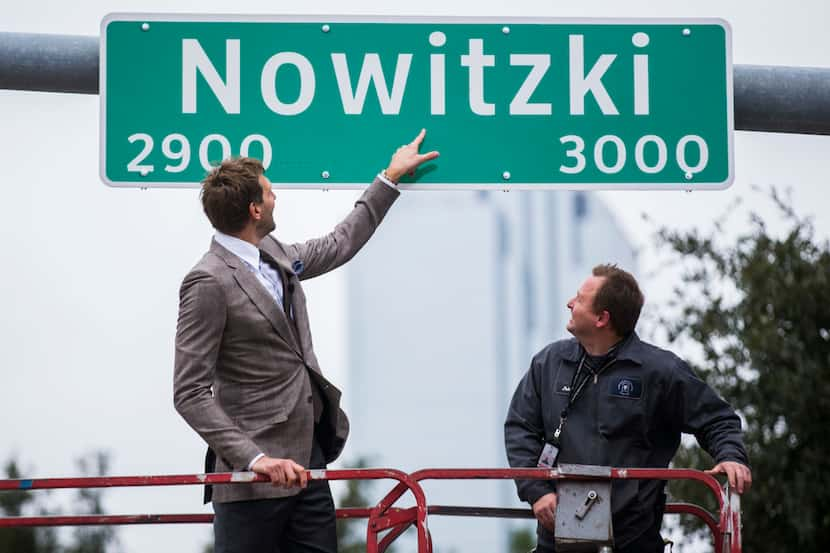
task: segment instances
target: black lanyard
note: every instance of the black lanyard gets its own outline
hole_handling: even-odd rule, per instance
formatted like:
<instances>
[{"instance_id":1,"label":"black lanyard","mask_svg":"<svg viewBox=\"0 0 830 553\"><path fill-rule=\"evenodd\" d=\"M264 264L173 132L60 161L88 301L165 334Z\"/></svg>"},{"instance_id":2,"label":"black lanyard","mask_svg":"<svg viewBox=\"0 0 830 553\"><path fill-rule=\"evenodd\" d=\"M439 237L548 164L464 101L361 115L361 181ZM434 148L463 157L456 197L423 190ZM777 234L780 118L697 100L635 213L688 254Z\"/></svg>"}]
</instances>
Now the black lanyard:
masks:
<instances>
[{"instance_id":1,"label":"black lanyard","mask_svg":"<svg viewBox=\"0 0 830 553\"><path fill-rule=\"evenodd\" d=\"M560 415L560 422L558 428L554 431L553 440L558 446L559 438L566 422L569 412L577 400L581 395L586 385L593 375L595 384L598 376L616 361L616 352L613 352L607 362L596 371L589 368L583 372L586 362L587 353L583 353L578 366L572 378L570 386L567 405L562 411Z\"/></svg>"}]
</instances>

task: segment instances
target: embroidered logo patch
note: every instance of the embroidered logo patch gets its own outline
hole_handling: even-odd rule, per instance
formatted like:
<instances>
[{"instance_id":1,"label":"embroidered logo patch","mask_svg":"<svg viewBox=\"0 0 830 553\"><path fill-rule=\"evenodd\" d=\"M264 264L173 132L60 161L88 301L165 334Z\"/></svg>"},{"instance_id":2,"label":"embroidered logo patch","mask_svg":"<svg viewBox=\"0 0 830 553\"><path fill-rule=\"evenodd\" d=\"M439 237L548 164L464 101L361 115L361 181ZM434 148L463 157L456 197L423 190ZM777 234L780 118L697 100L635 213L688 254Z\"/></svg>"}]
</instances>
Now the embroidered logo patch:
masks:
<instances>
[{"instance_id":1,"label":"embroidered logo patch","mask_svg":"<svg viewBox=\"0 0 830 553\"><path fill-rule=\"evenodd\" d=\"M570 384L576 367L567 366L565 363L561 363L559 367L554 385L554 392L557 394L567 396L570 392L571 388Z\"/></svg>"},{"instance_id":2,"label":"embroidered logo patch","mask_svg":"<svg viewBox=\"0 0 830 553\"><path fill-rule=\"evenodd\" d=\"M640 398L642 395L642 383L640 378L636 377L616 377L610 380L610 395L627 398L634 399Z\"/></svg>"}]
</instances>

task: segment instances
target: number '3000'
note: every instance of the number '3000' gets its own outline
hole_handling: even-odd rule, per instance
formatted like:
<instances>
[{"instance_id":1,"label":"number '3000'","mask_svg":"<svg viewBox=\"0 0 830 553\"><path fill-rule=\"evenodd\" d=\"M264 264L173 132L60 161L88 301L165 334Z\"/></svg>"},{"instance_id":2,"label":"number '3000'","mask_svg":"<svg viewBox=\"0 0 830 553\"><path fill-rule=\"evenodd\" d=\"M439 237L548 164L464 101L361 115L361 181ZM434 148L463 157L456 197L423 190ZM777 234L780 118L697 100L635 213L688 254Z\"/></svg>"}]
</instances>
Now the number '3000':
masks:
<instances>
[{"instance_id":1,"label":"number '3000'","mask_svg":"<svg viewBox=\"0 0 830 553\"><path fill-rule=\"evenodd\" d=\"M674 161L685 174L687 179L691 179L693 175L704 170L709 163L709 152L707 142L699 135L686 135L679 139L674 149ZM634 148L634 161L640 171L647 174L658 174L665 169L669 160L669 152L665 141L657 135L645 135L638 139ZM613 135L604 135L597 139L593 148L593 163L600 172L607 174L617 174L625 167L627 160L626 145L620 137ZM587 168L588 161L585 151L586 144L584 139L576 135L567 135L560 138L561 144L572 146L563 153L571 160L559 167L560 172L568 174L578 174ZM653 153L646 159L647 149ZM689 160L697 158L696 163L691 164ZM697 149L697 156L693 154Z\"/></svg>"}]
</instances>

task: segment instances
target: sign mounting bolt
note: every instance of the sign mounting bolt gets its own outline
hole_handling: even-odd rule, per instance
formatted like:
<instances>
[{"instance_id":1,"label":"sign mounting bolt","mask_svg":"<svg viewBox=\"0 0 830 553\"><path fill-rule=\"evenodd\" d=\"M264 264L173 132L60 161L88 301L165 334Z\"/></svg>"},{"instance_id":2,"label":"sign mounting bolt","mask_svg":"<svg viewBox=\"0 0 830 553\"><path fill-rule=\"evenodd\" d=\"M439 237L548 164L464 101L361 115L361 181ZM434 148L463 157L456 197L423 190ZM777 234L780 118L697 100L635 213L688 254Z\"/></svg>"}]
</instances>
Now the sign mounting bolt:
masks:
<instances>
[{"instance_id":1,"label":"sign mounting bolt","mask_svg":"<svg viewBox=\"0 0 830 553\"><path fill-rule=\"evenodd\" d=\"M330 31L330 27L328 24L324 24L321 28L322 32L327 33Z\"/></svg>"},{"instance_id":2,"label":"sign mounting bolt","mask_svg":"<svg viewBox=\"0 0 830 553\"><path fill-rule=\"evenodd\" d=\"M510 32L510 27L508 26L504 26L502 29L503 34L509 34Z\"/></svg>"},{"instance_id":3,"label":"sign mounting bolt","mask_svg":"<svg viewBox=\"0 0 830 553\"><path fill-rule=\"evenodd\" d=\"M511 173L508 171L504 171L502 175L504 181L505 180L510 180L511 176Z\"/></svg>"},{"instance_id":4,"label":"sign mounting bolt","mask_svg":"<svg viewBox=\"0 0 830 553\"><path fill-rule=\"evenodd\" d=\"M691 30L688 28L684 28L682 31L683 36L690 36L691 34Z\"/></svg>"},{"instance_id":5,"label":"sign mounting bolt","mask_svg":"<svg viewBox=\"0 0 830 553\"><path fill-rule=\"evenodd\" d=\"M330 175L329 171L324 171L326 170L322 171L321 175L323 179L329 179Z\"/></svg>"},{"instance_id":6,"label":"sign mounting bolt","mask_svg":"<svg viewBox=\"0 0 830 553\"><path fill-rule=\"evenodd\" d=\"M686 180L691 180L693 178L693 174L690 172L686 172L685 175Z\"/></svg>"},{"instance_id":7,"label":"sign mounting bolt","mask_svg":"<svg viewBox=\"0 0 830 553\"><path fill-rule=\"evenodd\" d=\"M142 32L143 31L147 32L150 28L150 27L149 23L145 22L141 25Z\"/></svg>"}]
</instances>

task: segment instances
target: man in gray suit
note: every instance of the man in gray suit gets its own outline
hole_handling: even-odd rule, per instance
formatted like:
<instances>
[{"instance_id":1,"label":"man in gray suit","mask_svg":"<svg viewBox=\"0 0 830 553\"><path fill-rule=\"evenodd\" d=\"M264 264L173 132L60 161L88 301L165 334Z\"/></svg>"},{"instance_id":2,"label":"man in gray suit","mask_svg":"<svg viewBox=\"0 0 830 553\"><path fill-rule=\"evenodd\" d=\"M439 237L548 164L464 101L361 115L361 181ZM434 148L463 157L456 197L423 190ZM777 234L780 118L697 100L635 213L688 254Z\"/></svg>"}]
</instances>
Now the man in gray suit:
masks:
<instances>
[{"instance_id":1,"label":"man in gray suit","mask_svg":"<svg viewBox=\"0 0 830 553\"><path fill-rule=\"evenodd\" d=\"M367 242L400 192L395 188L400 177L438 156L438 152L418 153L426 132L422 130L413 141L398 148L388 165L356 203L349 215L328 235L302 243L286 245L273 237L275 195L259 161L248 158L228 159L210 173L202 183L201 199L205 213L216 230L210 249L184 279L181 287L175 354L174 405L180 414L209 445L206 471L252 471L269 476L271 483L221 485L213 490L215 553L337 552L334 506L327 481L306 482L305 467L322 468L340 455L348 433L348 421L340 406L341 392L324 378L314 353L301 280L321 275L347 262Z\"/></svg>"}]
</instances>

